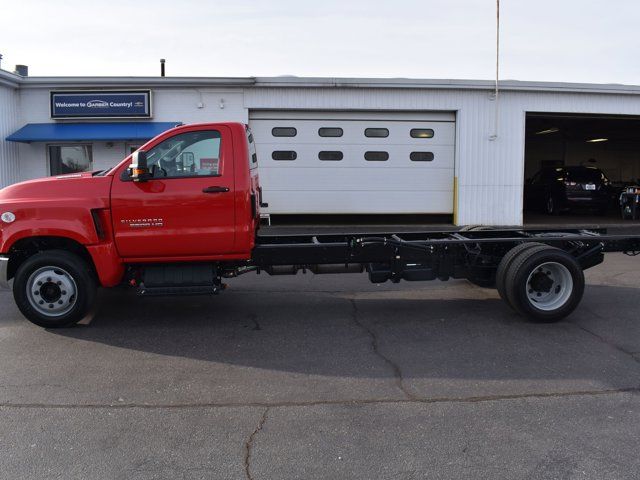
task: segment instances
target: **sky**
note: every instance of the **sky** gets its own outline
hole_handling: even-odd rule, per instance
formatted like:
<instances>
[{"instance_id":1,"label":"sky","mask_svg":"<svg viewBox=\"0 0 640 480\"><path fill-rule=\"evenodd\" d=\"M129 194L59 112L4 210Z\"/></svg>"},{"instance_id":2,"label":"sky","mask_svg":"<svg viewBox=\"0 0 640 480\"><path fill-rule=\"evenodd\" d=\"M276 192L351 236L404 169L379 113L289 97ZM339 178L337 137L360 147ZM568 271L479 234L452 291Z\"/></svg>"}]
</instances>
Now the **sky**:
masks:
<instances>
[{"instance_id":1,"label":"sky","mask_svg":"<svg viewBox=\"0 0 640 480\"><path fill-rule=\"evenodd\" d=\"M158 76L160 58L165 58L168 76L275 76L364 77L458 79L493 79L495 75L496 0L324 0L320 1L300 0L171 0L61 0L57 1L0 0L0 51L3 69L12 71L15 64L28 64L31 76ZM636 0L501 0L501 36L500 78L521 80L640 84L640 3Z\"/></svg>"}]
</instances>

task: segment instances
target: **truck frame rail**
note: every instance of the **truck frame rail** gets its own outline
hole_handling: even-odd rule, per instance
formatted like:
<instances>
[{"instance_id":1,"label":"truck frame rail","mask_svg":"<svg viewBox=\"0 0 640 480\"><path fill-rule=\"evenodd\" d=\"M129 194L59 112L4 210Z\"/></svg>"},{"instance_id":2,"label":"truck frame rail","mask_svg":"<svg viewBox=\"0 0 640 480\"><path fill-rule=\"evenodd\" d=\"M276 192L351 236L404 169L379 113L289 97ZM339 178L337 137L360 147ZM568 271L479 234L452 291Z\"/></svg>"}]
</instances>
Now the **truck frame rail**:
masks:
<instances>
[{"instance_id":1,"label":"truck frame rail","mask_svg":"<svg viewBox=\"0 0 640 480\"><path fill-rule=\"evenodd\" d=\"M389 259L389 251L400 252L405 260L415 260L424 259L426 255L449 255L461 251L474 255L490 252L503 253L518 244L530 242L542 243L564 249L578 250L582 253L595 249L600 253L609 252L622 252L633 255L640 251L640 235L607 234L605 230L573 230L569 229L547 230L517 230L489 229L452 232L432 232L362 233L274 235L259 235L253 254L253 261L256 266L282 265L286 264L375 262Z\"/></svg>"}]
</instances>

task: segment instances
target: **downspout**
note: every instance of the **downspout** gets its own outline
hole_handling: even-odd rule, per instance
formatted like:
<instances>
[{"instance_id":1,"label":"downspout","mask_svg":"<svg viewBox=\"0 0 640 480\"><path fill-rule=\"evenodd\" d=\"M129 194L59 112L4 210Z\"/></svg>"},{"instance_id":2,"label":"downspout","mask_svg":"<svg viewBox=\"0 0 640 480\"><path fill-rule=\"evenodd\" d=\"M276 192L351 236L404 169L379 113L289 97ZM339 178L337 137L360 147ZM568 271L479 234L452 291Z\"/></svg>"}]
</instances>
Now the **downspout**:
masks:
<instances>
[{"instance_id":1,"label":"downspout","mask_svg":"<svg viewBox=\"0 0 640 480\"><path fill-rule=\"evenodd\" d=\"M492 135L488 138L492 141L498 139L499 108L499 58L500 36L500 0L496 0L496 52L495 75L495 87L494 96L495 106L494 127Z\"/></svg>"}]
</instances>

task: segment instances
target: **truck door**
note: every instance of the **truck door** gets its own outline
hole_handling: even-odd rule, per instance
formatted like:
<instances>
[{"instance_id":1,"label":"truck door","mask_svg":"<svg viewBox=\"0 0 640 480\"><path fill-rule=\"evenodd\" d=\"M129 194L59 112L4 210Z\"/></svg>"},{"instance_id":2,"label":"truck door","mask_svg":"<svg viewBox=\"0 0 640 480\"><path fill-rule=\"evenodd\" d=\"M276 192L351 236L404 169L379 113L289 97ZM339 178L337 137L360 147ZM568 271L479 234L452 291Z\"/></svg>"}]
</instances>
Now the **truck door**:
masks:
<instances>
[{"instance_id":1,"label":"truck door","mask_svg":"<svg viewBox=\"0 0 640 480\"><path fill-rule=\"evenodd\" d=\"M126 167L113 181L111 202L116 246L122 257L180 257L209 256L234 252L235 243L235 210L234 159L230 128L220 126L215 129L195 126L167 138L161 139L147 151L148 164L153 177L144 182L133 182Z\"/></svg>"}]
</instances>

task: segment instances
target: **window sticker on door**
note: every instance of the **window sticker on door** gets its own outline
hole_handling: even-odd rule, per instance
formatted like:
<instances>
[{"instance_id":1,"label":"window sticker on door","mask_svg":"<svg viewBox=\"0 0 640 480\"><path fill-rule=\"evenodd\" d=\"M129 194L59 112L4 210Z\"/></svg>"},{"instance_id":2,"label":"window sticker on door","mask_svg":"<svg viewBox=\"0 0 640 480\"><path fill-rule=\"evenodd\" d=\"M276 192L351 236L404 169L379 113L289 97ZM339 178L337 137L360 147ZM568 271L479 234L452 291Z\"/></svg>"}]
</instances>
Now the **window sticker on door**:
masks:
<instances>
[{"instance_id":1,"label":"window sticker on door","mask_svg":"<svg viewBox=\"0 0 640 480\"><path fill-rule=\"evenodd\" d=\"M211 172L211 174L216 175L219 173L219 158L200 158L200 170L205 170Z\"/></svg>"}]
</instances>

